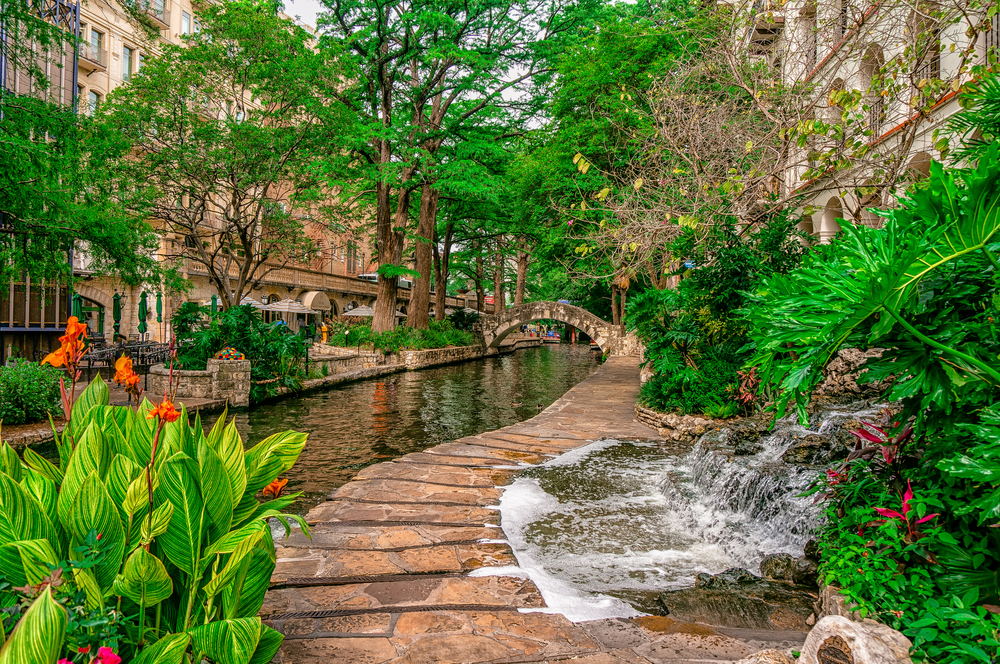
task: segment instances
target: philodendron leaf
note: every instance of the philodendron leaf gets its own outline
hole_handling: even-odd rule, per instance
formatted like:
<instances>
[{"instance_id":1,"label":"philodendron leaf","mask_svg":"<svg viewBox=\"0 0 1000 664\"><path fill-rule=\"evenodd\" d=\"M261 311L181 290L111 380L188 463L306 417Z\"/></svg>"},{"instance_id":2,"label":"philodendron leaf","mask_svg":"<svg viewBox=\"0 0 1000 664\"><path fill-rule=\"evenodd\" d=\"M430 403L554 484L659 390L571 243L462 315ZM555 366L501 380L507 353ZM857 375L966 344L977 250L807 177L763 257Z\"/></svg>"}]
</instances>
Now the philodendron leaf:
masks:
<instances>
[{"instance_id":1,"label":"philodendron leaf","mask_svg":"<svg viewBox=\"0 0 1000 664\"><path fill-rule=\"evenodd\" d=\"M46 587L32 604L18 623L10 637L0 651L0 664L51 664L57 660L61 653L68 620L66 610L52 598L50 588Z\"/></svg>"},{"instance_id":2,"label":"philodendron leaf","mask_svg":"<svg viewBox=\"0 0 1000 664\"><path fill-rule=\"evenodd\" d=\"M245 454L246 464L247 482L245 493L255 493L290 469L297 460L305 445L308 434L290 431L286 431L271 436L260 442Z\"/></svg>"},{"instance_id":3,"label":"philodendron leaf","mask_svg":"<svg viewBox=\"0 0 1000 664\"><path fill-rule=\"evenodd\" d=\"M129 599L138 604L150 607L170 597L173 591L173 583L163 563L154 555L139 546L126 561L122 574L115 580L114 592Z\"/></svg>"},{"instance_id":4,"label":"philodendron leaf","mask_svg":"<svg viewBox=\"0 0 1000 664\"><path fill-rule=\"evenodd\" d=\"M179 664L183 661L186 651L191 639L187 633L168 634L155 643L144 647L138 656L132 660L132 664Z\"/></svg>"},{"instance_id":5,"label":"philodendron leaf","mask_svg":"<svg viewBox=\"0 0 1000 664\"><path fill-rule=\"evenodd\" d=\"M189 630L196 650L203 653L213 661L219 664L249 664L257 649L260 640L262 624L259 617L252 617L227 620L214 621Z\"/></svg>"}]
</instances>

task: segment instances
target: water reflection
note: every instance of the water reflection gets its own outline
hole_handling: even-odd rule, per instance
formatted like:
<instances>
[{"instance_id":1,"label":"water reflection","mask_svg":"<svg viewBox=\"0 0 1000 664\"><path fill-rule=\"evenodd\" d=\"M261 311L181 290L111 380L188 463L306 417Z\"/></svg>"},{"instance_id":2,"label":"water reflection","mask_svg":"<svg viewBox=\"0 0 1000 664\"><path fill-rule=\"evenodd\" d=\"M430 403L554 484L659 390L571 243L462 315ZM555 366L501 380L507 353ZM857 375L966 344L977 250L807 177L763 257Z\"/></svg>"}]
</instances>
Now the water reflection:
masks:
<instances>
[{"instance_id":1,"label":"water reflection","mask_svg":"<svg viewBox=\"0 0 1000 664\"><path fill-rule=\"evenodd\" d=\"M503 427L534 416L539 405L546 407L598 368L597 355L586 345L546 345L500 357L399 374L343 385L318 393L271 403L236 415L237 428L251 445L274 433L288 429L308 432L311 436L303 453L289 477L288 491L304 491L304 496L290 509L303 513L322 500L330 491L350 480L361 467L455 439Z\"/></svg>"}]
</instances>

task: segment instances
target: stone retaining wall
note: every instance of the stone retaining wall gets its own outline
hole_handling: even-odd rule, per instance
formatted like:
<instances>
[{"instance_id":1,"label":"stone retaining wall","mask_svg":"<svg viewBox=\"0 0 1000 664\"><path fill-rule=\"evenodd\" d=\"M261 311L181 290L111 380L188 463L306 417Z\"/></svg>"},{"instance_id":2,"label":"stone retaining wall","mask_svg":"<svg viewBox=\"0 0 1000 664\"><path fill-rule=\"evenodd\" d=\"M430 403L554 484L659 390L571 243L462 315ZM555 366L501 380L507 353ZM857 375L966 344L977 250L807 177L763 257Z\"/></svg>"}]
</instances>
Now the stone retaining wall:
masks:
<instances>
[{"instance_id":1,"label":"stone retaining wall","mask_svg":"<svg viewBox=\"0 0 1000 664\"><path fill-rule=\"evenodd\" d=\"M209 359L207 365L207 369L203 371L174 370L174 379L177 385L175 401L182 402L186 399L209 399L227 402L231 406L249 406L250 378L250 360L225 360ZM171 372L164 364L151 366L148 379L149 385L148 392L153 395L163 395L167 390Z\"/></svg>"},{"instance_id":2,"label":"stone retaining wall","mask_svg":"<svg viewBox=\"0 0 1000 664\"><path fill-rule=\"evenodd\" d=\"M398 353L398 362L408 370L413 370L433 366L481 358L486 354L483 346L464 346L425 350L403 350Z\"/></svg>"},{"instance_id":3,"label":"stone retaining wall","mask_svg":"<svg viewBox=\"0 0 1000 664\"><path fill-rule=\"evenodd\" d=\"M714 420L691 415L682 415L671 413L661 413L636 404L635 409L635 416L638 421L655 429L659 435L672 441L689 442L694 442L702 435L712 429L726 425L723 421Z\"/></svg>"}]
</instances>

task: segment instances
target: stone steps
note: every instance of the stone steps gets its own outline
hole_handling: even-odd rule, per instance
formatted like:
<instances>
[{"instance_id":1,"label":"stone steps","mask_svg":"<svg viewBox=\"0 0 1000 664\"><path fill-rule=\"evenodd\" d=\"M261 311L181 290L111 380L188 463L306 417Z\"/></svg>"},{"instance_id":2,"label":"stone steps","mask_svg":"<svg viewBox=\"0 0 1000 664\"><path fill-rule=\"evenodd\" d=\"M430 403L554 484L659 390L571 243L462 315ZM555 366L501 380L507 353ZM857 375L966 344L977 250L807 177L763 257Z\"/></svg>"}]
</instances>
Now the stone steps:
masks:
<instances>
[{"instance_id":1,"label":"stone steps","mask_svg":"<svg viewBox=\"0 0 1000 664\"><path fill-rule=\"evenodd\" d=\"M796 634L761 633L745 634L658 617L601 620L574 624L559 613L545 613L545 603L536 585L522 575L477 575L488 568L512 569L518 564L499 524L498 501L517 471L603 437L651 438L651 431L632 421L638 371L634 358L615 358L537 417L518 425L466 438L367 467L305 516L311 527L311 540L298 531L285 541L276 542L277 564L260 616L287 637L276 659L280 664L328 664L331 660L352 664L504 664L571 661L575 664L702 664L735 661L758 650L801 644Z\"/></svg>"}]
</instances>

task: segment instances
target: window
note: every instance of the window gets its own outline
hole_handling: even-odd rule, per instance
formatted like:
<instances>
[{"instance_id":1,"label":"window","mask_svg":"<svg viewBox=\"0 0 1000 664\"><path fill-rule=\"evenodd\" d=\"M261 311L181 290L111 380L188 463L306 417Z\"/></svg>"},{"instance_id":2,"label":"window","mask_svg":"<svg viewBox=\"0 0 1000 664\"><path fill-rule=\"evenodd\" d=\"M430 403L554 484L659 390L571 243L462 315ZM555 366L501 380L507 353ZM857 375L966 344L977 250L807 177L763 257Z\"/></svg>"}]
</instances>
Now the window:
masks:
<instances>
[{"instance_id":1,"label":"window","mask_svg":"<svg viewBox=\"0 0 1000 664\"><path fill-rule=\"evenodd\" d=\"M202 27L199 20L195 18L193 22L193 33L198 34L196 33L200 33Z\"/></svg>"},{"instance_id":2,"label":"window","mask_svg":"<svg viewBox=\"0 0 1000 664\"><path fill-rule=\"evenodd\" d=\"M89 114L92 115L95 113L101 101L101 95L94 91L90 91L88 100Z\"/></svg>"},{"instance_id":3,"label":"window","mask_svg":"<svg viewBox=\"0 0 1000 664\"><path fill-rule=\"evenodd\" d=\"M186 12L182 12L181 19L181 34L186 35L190 34L191 30L191 15Z\"/></svg>"},{"instance_id":4,"label":"window","mask_svg":"<svg viewBox=\"0 0 1000 664\"><path fill-rule=\"evenodd\" d=\"M246 116L245 112L242 108L238 108L235 117L236 123L242 123Z\"/></svg>"},{"instance_id":5,"label":"window","mask_svg":"<svg viewBox=\"0 0 1000 664\"><path fill-rule=\"evenodd\" d=\"M122 58L122 80L126 82L130 81L133 70L133 63L135 54L133 49L123 45Z\"/></svg>"},{"instance_id":6,"label":"window","mask_svg":"<svg viewBox=\"0 0 1000 664\"><path fill-rule=\"evenodd\" d=\"M95 57L98 55L103 48L103 33L95 29L91 29L91 41L90 39L91 48Z\"/></svg>"},{"instance_id":7,"label":"window","mask_svg":"<svg viewBox=\"0 0 1000 664\"><path fill-rule=\"evenodd\" d=\"M136 72L141 71L142 68L144 64L144 55L140 54L137 58L136 66L135 70Z\"/></svg>"}]
</instances>

